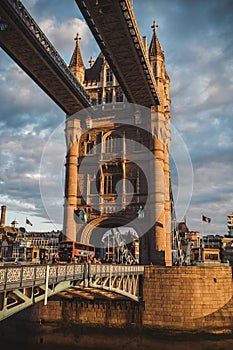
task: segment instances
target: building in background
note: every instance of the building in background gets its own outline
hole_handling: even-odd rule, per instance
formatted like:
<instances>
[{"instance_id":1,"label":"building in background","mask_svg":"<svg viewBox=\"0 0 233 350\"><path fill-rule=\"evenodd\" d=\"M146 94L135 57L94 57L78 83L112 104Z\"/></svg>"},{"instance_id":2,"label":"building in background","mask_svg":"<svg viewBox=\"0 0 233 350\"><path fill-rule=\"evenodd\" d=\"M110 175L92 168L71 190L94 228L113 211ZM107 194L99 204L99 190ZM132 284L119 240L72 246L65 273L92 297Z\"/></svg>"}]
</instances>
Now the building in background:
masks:
<instances>
[{"instance_id":1,"label":"building in background","mask_svg":"<svg viewBox=\"0 0 233 350\"><path fill-rule=\"evenodd\" d=\"M23 235L15 242L14 246L13 257L24 257L26 260L33 248L39 250L39 256L36 257L42 262L51 262L54 256L58 255L58 248L59 242L63 240L63 235L61 231L51 231L49 232L27 232ZM27 254L28 251L28 255Z\"/></svg>"},{"instance_id":2,"label":"building in background","mask_svg":"<svg viewBox=\"0 0 233 350\"><path fill-rule=\"evenodd\" d=\"M227 216L227 222L228 232L228 236L232 237L233 239L233 213L229 214Z\"/></svg>"},{"instance_id":3,"label":"building in background","mask_svg":"<svg viewBox=\"0 0 233 350\"><path fill-rule=\"evenodd\" d=\"M233 213L227 215L227 224L228 234L224 236L224 237L222 240L222 259L226 260L224 261L229 261L230 265L233 266Z\"/></svg>"},{"instance_id":4,"label":"building in background","mask_svg":"<svg viewBox=\"0 0 233 350\"><path fill-rule=\"evenodd\" d=\"M17 240L25 234L25 228L21 227L19 227L19 225L16 219L12 221L10 226L6 225L6 212L7 208L4 204L1 207L1 211L0 232L0 257L3 258L7 258L12 257L13 252L15 243Z\"/></svg>"},{"instance_id":5,"label":"building in background","mask_svg":"<svg viewBox=\"0 0 233 350\"><path fill-rule=\"evenodd\" d=\"M58 250L58 245L60 241L64 238L61 231L41 232L27 232L24 227L19 227L19 223L16 219L12 221L10 226L6 225L6 211L7 207L3 204L1 207L0 236L0 258L6 259L9 258L22 258L25 260L39 262L52 261L53 257L57 254Z\"/></svg>"}]
</instances>

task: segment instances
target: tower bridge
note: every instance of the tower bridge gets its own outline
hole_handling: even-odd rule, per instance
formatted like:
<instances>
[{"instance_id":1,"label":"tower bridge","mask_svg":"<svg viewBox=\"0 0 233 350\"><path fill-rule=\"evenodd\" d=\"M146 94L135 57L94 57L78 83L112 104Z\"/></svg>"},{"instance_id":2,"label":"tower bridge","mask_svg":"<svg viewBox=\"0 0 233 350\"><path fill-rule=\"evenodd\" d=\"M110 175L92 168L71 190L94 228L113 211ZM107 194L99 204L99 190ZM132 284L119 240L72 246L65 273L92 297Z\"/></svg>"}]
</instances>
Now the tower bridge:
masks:
<instances>
[{"instance_id":1,"label":"tower bridge","mask_svg":"<svg viewBox=\"0 0 233 350\"><path fill-rule=\"evenodd\" d=\"M140 263L145 264L151 263L171 266L171 211L169 158L170 144L170 110L169 79L165 66L165 57L157 36L157 25L154 21L151 42L149 46L146 39L141 37L130 1L88 0L81 1L75 0L102 51L96 60L90 59L90 66L87 70L83 63L80 42L77 36L75 48L70 64L70 68L83 84L90 95L96 112L88 118L85 123L81 123L81 115L66 120L67 140L79 140L74 142L69 142L69 152L67 156L66 169L67 179L66 184L64 220L64 231L70 239L96 243L95 235L102 236L104 227L112 228L121 226L134 228L140 238ZM145 220L139 220L136 215L140 207L145 208ZM80 210L86 212L87 222L82 222L74 212L78 213ZM118 194L116 185L122 181L122 185ZM96 163L99 170L94 171ZM87 164L84 170L82 164ZM132 197L130 204L127 200Z\"/></svg>"},{"instance_id":2,"label":"tower bridge","mask_svg":"<svg viewBox=\"0 0 233 350\"><path fill-rule=\"evenodd\" d=\"M171 221L169 152L170 148L170 108L169 79L165 66L165 57L157 36L157 26L154 22L151 42L148 46L146 39L142 39L133 13L133 9L129 0L112 2L108 0L95 1L91 0L76 1L102 51L96 60L90 59L90 68L86 69L83 63L80 45L80 36L76 36L76 43L69 67L65 63L42 31L19 0L2 0L0 6L1 29L0 34L0 45L13 59L66 113L66 134L67 144L64 216L64 232L69 239L91 240L95 228L111 228L128 225L135 217L133 227L140 235L140 263L145 264L152 263L162 265L171 265ZM137 220L137 210L148 202L150 202L145 214L145 222ZM74 213L83 210L87 213L87 222L80 221ZM81 163L85 158L91 160L85 172L81 171ZM121 193L116 197L117 182L122 182ZM99 164L97 174L93 173L92 164ZM128 140L140 145L130 146ZM132 201L126 205L127 200L131 195ZM147 176L151 177L149 189ZM145 156L145 150L149 151L150 156ZM93 182L97 190L93 193ZM117 150L113 148L120 143ZM125 185L131 183L130 189ZM81 114L84 108L85 115ZM102 148L96 153L98 147ZM137 160L140 164L135 166Z\"/></svg>"},{"instance_id":3,"label":"tower bridge","mask_svg":"<svg viewBox=\"0 0 233 350\"><path fill-rule=\"evenodd\" d=\"M135 301L143 301L142 325L146 327L164 327L176 329L201 330L205 328L232 329L232 313L233 307L231 267L183 266L171 266L171 196L169 159L170 143L170 102L169 88L170 82L165 66L165 57L157 36L157 25L154 21L152 39L149 46L145 38L141 38L131 4L129 0L75 0L102 51L96 60L90 58L90 67L86 70L82 59L79 36L76 37L75 49L68 67L19 0L0 0L0 45L6 52L66 113L66 134L68 149L66 159L66 175L64 217L64 232L70 239L90 242L95 231L99 228L112 229L130 224L135 231L144 233L140 238L140 265L91 265L69 264L33 265L0 267L0 321L40 301L46 304L49 297L62 294L68 298L68 293L77 294L80 287L117 293ZM143 204L145 211L144 220L131 221ZM83 209L87 215L87 221L80 221L74 214ZM90 324L94 314L99 324L101 312L97 307L90 315ZM91 160L85 172L80 165L85 158ZM117 197L116 184L123 181L122 189ZM148 168L134 167L137 159ZM92 164L98 164L97 174L92 171ZM148 171L151 177L151 186L147 187ZM127 190L126 179L131 185L132 194ZM149 219L152 223L148 230L144 229ZM63 307L59 307L62 321L64 318ZM133 195L130 203L126 205L129 195ZM128 140L134 141L134 146L127 144ZM135 104L130 111L128 102ZM145 206L149 197L151 206ZM151 262L155 265L145 266ZM95 151L100 146L100 152ZM85 310L85 320L88 314Z\"/></svg>"}]
</instances>

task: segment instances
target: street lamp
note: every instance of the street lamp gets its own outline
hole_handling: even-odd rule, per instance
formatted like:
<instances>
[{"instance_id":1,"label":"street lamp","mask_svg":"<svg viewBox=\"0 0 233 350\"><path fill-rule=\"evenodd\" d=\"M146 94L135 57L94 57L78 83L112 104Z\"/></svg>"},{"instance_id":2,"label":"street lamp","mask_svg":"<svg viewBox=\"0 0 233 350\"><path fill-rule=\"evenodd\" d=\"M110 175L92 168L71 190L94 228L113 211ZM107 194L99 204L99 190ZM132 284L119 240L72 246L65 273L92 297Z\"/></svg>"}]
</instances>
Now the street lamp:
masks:
<instances>
[{"instance_id":1,"label":"street lamp","mask_svg":"<svg viewBox=\"0 0 233 350\"><path fill-rule=\"evenodd\" d=\"M79 215L80 219L84 222L86 223L87 221L87 214L84 209L81 209Z\"/></svg>"},{"instance_id":2,"label":"street lamp","mask_svg":"<svg viewBox=\"0 0 233 350\"><path fill-rule=\"evenodd\" d=\"M82 221L86 223L87 221L87 214L85 210L83 209L79 210L75 210L74 212L81 220Z\"/></svg>"},{"instance_id":3,"label":"street lamp","mask_svg":"<svg viewBox=\"0 0 233 350\"><path fill-rule=\"evenodd\" d=\"M144 210L141 204L137 213L139 219L143 219L145 214L144 215Z\"/></svg>"}]
</instances>

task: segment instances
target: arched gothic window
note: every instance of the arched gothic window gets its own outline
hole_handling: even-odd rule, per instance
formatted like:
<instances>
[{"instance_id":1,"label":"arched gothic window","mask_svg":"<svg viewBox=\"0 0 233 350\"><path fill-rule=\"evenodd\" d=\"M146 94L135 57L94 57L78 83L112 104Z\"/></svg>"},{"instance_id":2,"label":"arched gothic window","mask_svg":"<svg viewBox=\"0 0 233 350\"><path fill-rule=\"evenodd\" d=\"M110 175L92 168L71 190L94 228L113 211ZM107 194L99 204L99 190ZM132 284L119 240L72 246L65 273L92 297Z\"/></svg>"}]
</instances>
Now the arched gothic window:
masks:
<instances>
[{"instance_id":1,"label":"arched gothic window","mask_svg":"<svg viewBox=\"0 0 233 350\"><path fill-rule=\"evenodd\" d=\"M113 94L112 90L108 90L110 91L106 91L106 95L105 99L106 103L112 103L113 95Z\"/></svg>"},{"instance_id":2,"label":"arched gothic window","mask_svg":"<svg viewBox=\"0 0 233 350\"><path fill-rule=\"evenodd\" d=\"M106 82L112 82L113 80L113 74L110 68L108 68L106 72Z\"/></svg>"},{"instance_id":3,"label":"arched gothic window","mask_svg":"<svg viewBox=\"0 0 233 350\"><path fill-rule=\"evenodd\" d=\"M122 139L117 135L109 135L105 140L105 153L120 153L122 150Z\"/></svg>"},{"instance_id":4,"label":"arched gothic window","mask_svg":"<svg viewBox=\"0 0 233 350\"><path fill-rule=\"evenodd\" d=\"M121 90L117 90L116 93L116 102L123 102L123 92Z\"/></svg>"}]
</instances>

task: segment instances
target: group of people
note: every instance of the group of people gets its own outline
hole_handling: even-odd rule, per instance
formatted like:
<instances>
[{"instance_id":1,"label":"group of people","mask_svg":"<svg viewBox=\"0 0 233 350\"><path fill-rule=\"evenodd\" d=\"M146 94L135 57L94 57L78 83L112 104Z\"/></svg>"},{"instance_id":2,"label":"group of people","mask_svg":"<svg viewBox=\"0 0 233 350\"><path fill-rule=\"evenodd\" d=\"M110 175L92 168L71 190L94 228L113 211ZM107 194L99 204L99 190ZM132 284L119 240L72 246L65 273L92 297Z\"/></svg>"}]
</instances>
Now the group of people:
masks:
<instances>
[{"instance_id":1,"label":"group of people","mask_svg":"<svg viewBox=\"0 0 233 350\"><path fill-rule=\"evenodd\" d=\"M67 259L67 263L76 263L80 264L84 263L93 264L121 264L128 263L125 261L115 261L111 258L103 258L97 257L83 256L85 257L80 256L80 257L69 258ZM55 264L61 262L58 255L56 253L52 258L52 263Z\"/></svg>"}]
</instances>

